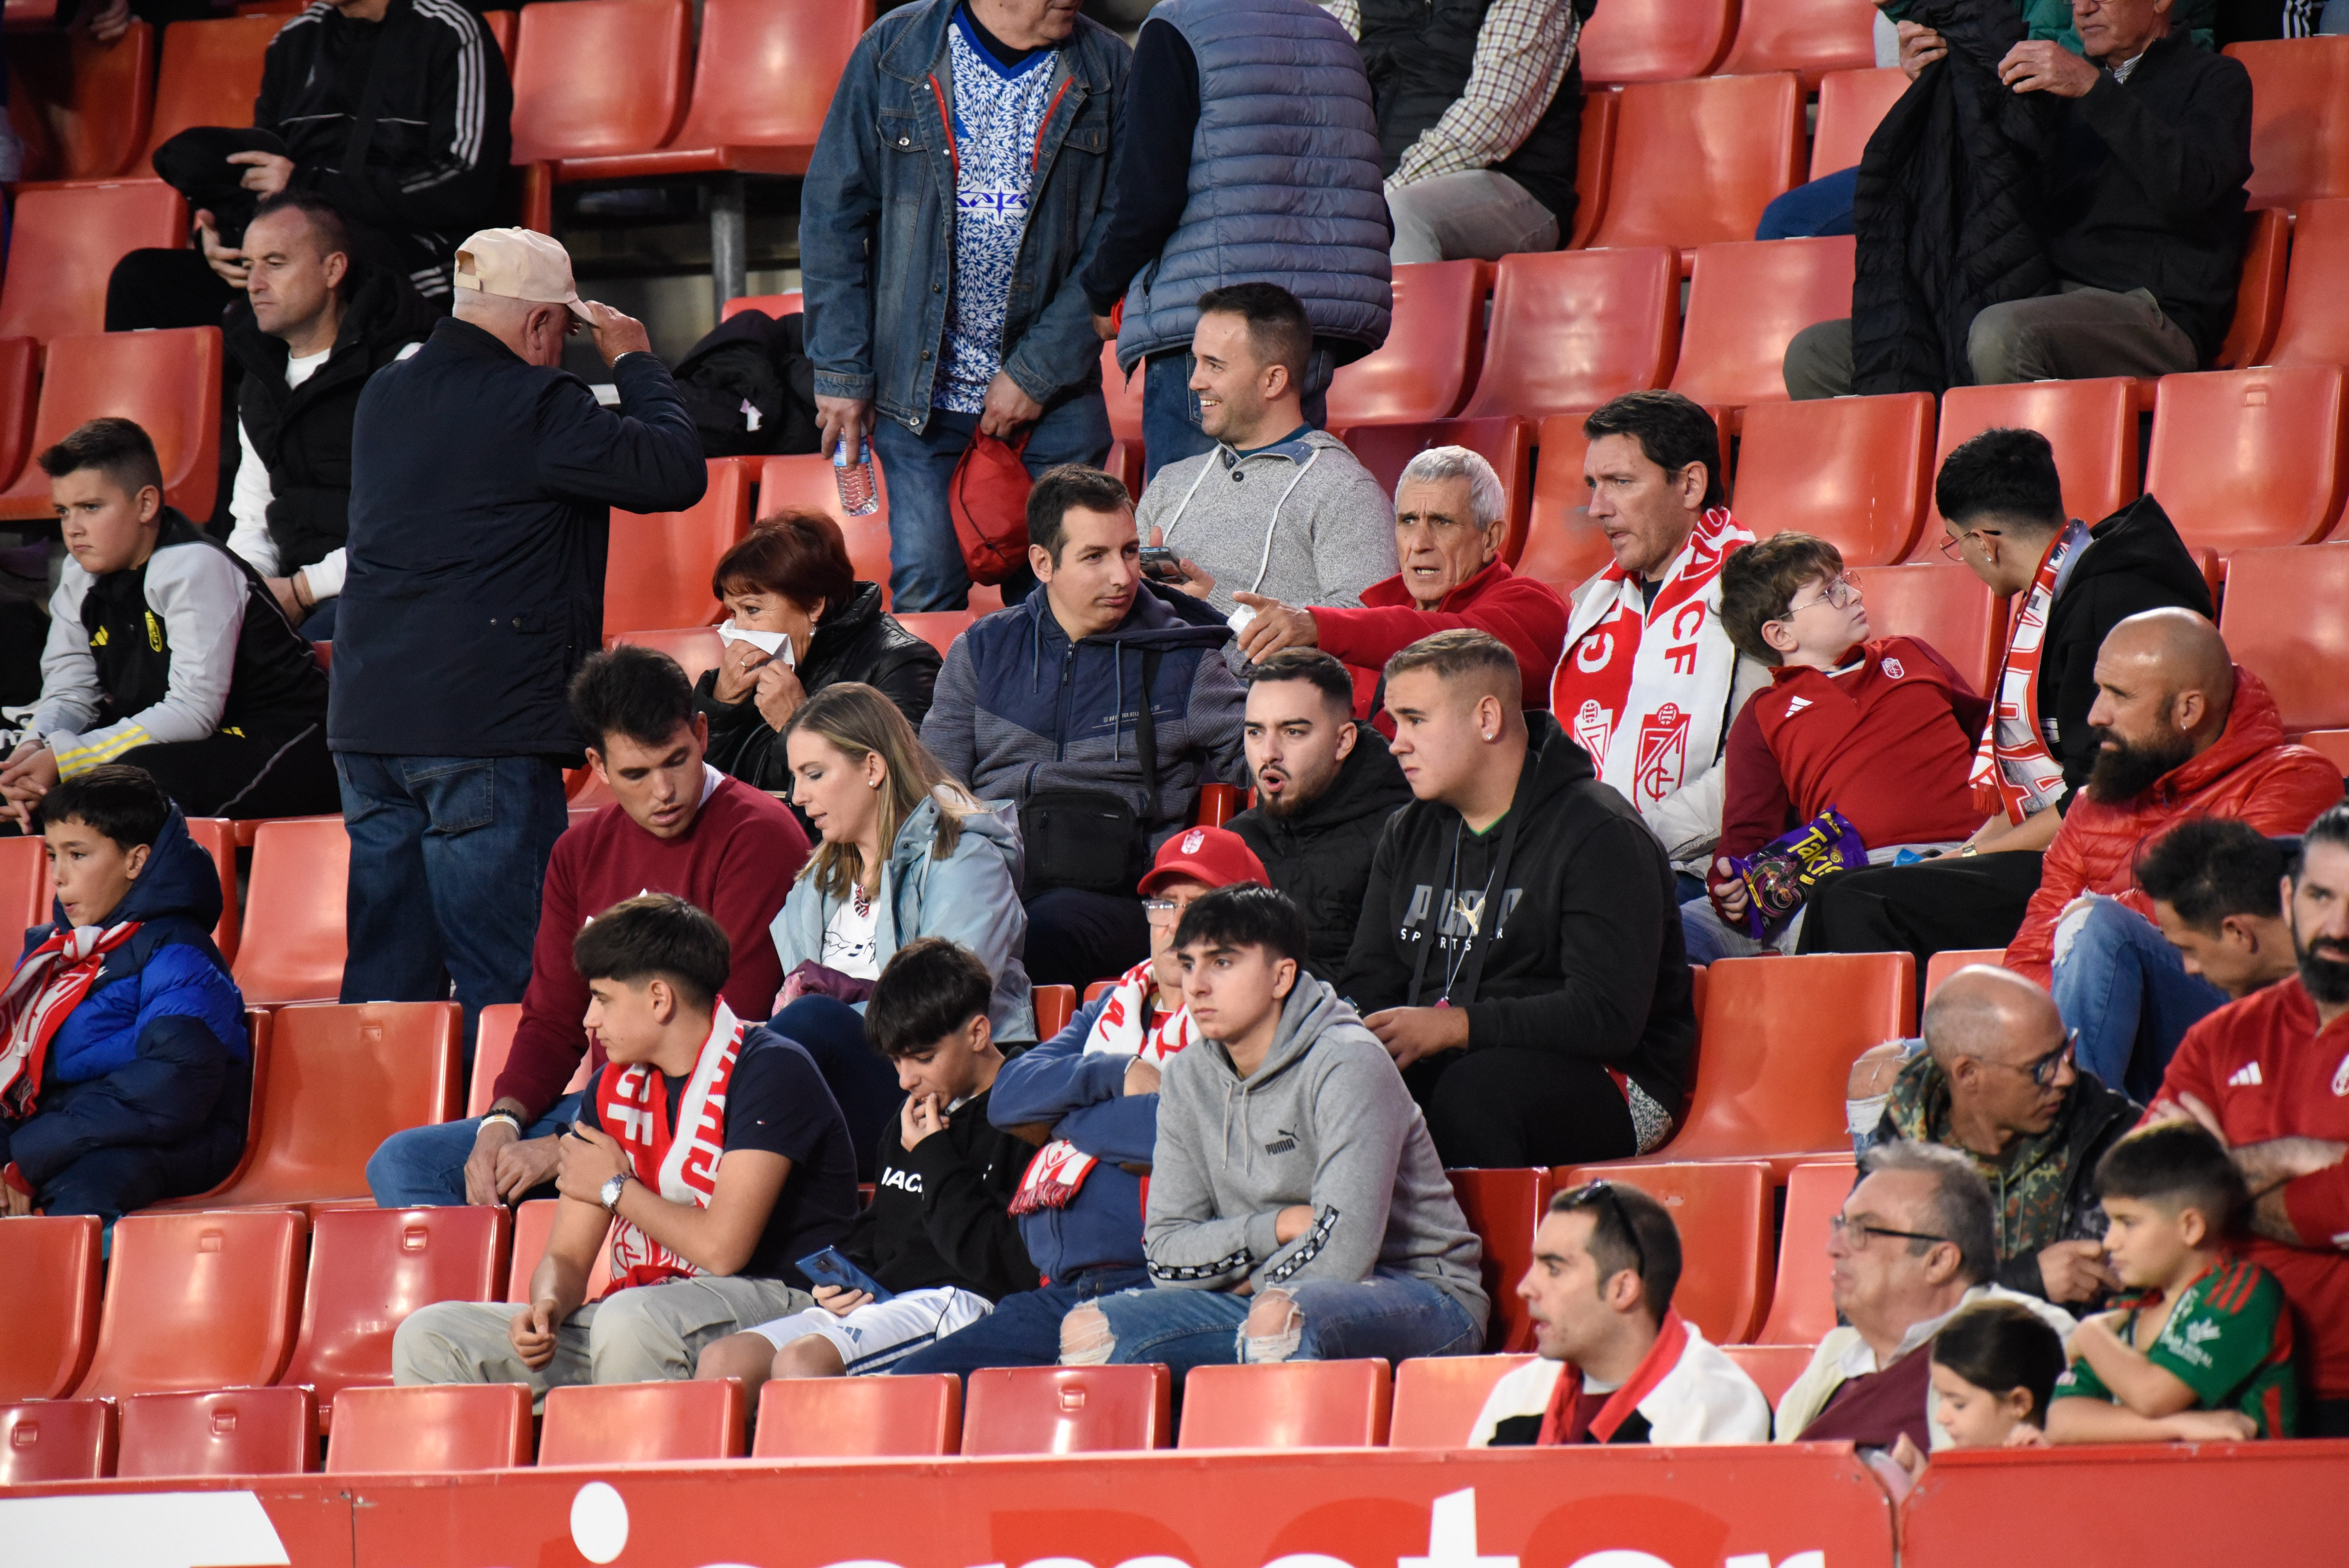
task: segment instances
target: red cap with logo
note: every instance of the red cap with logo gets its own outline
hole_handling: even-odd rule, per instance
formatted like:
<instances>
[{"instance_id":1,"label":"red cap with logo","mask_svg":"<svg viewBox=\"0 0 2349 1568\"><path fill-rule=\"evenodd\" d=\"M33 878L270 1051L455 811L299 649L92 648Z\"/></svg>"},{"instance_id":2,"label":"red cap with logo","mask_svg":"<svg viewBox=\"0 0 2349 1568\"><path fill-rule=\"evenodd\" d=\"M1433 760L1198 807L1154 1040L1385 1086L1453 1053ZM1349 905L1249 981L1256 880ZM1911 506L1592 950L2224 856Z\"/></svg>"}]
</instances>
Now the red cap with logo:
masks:
<instances>
[{"instance_id":1,"label":"red cap with logo","mask_svg":"<svg viewBox=\"0 0 2349 1568\"><path fill-rule=\"evenodd\" d=\"M1158 852L1152 870L1141 881L1138 892L1146 898L1174 878L1193 878L1217 888L1243 882L1270 887L1269 876L1257 856L1237 833L1221 827L1194 827L1184 830L1166 841Z\"/></svg>"}]
</instances>

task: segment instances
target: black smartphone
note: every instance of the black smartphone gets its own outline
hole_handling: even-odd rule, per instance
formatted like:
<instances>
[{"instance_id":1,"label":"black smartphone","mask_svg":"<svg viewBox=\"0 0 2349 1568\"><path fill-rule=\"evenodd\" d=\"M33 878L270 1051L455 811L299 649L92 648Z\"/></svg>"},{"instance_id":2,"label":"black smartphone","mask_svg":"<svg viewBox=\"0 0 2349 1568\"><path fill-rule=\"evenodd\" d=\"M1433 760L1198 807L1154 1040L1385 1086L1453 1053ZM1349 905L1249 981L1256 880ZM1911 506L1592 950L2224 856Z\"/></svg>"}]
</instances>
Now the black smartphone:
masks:
<instances>
[{"instance_id":1,"label":"black smartphone","mask_svg":"<svg viewBox=\"0 0 2349 1568\"><path fill-rule=\"evenodd\" d=\"M865 1292L877 1303L893 1299L893 1294L881 1286L834 1247L827 1247L821 1252L798 1261L798 1265L814 1285L830 1285Z\"/></svg>"},{"instance_id":2,"label":"black smartphone","mask_svg":"<svg viewBox=\"0 0 2349 1568\"><path fill-rule=\"evenodd\" d=\"M1174 549L1162 545L1143 546L1140 552L1140 566L1144 574L1154 581L1169 583L1177 583L1186 581L1187 577L1182 569L1179 555Z\"/></svg>"}]
</instances>

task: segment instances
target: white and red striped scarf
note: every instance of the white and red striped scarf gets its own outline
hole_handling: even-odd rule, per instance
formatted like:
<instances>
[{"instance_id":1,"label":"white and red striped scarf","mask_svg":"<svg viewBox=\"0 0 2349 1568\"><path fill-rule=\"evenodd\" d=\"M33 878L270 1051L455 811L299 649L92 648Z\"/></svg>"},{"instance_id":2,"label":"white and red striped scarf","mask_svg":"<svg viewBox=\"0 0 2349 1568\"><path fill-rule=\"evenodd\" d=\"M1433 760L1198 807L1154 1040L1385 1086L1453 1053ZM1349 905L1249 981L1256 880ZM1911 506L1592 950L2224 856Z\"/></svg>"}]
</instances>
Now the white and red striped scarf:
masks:
<instances>
[{"instance_id":1,"label":"white and red striped scarf","mask_svg":"<svg viewBox=\"0 0 2349 1568\"><path fill-rule=\"evenodd\" d=\"M2052 542L2018 610L1993 690L1994 704L1977 748L1970 780L1978 808L1985 811L2001 809L2013 825L2054 804L2064 789L2063 769L2051 754L2040 717L2038 681L2049 617L2065 573L2090 539L2087 527L2075 519Z\"/></svg>"},{"instance_id":2,"label":"white and red striped scarf","mask_svg":"<svg viewBox=\"0 0 2349 1568\"><path fill-rule=\"evenodd\" d=\"M1617 563L1602 572L1574 607L1563 655L1552 679L1551 709L1557 723L1591 755L1600 779L1645 812L1711 765L1720 745L1738 655L1719 621L1716 580L1726 555L1756 537L1723 507L1704 511L1650 605L1638 579Z\"/></svg>"},{"instance_id":3,"label":"white and red striped scarf","mask_svg":"<svg viewBox=\"0 0 2349 1568\"><path fill-rule=\"evenodd\" d=\"M1145 959L1115 980L1084 1042L1083 1054L1138 1057L1158 1067L1190 1045L1196 1035L1187 1007L1156 1012L1156 979L1152 961ZM1055 1139L1043 1145L1030 1161L1009 1209L1016 1217L1048 1208L1064 1208L1073 1199L1098 1161L1067 1140Z\"/></svg>"},{"instance_id":4,"label":"white and red striped scarf","mask_svg":"<svg viewBox=\"0 0 2349 1568\"><path fill-rule=\"evenodd\" d=\"M712 1197L724 1147L727 1091L742 1041L745 1027L721 999L680 1101L673 1128L667 1114L665 1075L650 1064L607 1065L597 1082L596 1112L603 1128L624 1147L635 1178L667 1202L707 1209ZM621 1288L702 1274L706 1271L662 1245L628 1221L616 1216L610 1250L612 1285Z\"/></svg>"},{"instance_id":5,"label":"white and red striped scarf","mask_svg":"<svg viewBox=\"0 0 2349 1568\"><path fill-rule=\"evenodd\" d=\"M60 927L24 959L0 996L0 1031L5 1031L5 1046L0 1046L0 1112L16 1120L30 1116L36 1109L49 1047L57 1029L90 990L99 974L105 956L138 933L140 922L126 922L109 927Z\"/></svg>"}]
</instances>

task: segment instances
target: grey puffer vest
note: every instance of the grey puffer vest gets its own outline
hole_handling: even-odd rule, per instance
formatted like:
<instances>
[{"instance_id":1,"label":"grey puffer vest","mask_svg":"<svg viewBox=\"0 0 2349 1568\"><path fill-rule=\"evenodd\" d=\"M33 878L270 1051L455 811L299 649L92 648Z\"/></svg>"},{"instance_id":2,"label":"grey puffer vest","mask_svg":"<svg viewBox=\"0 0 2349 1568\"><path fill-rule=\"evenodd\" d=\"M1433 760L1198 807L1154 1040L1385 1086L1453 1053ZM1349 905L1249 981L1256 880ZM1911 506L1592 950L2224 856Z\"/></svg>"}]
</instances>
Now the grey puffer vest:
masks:
<instances>
[{"instance_id":1,"label":"grey puffer vest","mask_svg":"<svg viewBox=\"0 0 2349 1568\"><path fill-rule=\"evenodd\" d=\"M1149 355L1189 346L1203 293L1246 280L1277 282L1301 301L1318 339L1328 341L1342 364L1383 344L1391 319L1390 223L1384 201L1376 115L1359 49L1341 26L1310 0L1167 0L1150 14L1175 26L1194 50L1199 69L1201 104L1181 225L1127 293L1118 359L1127 370Z\"/></svg>"}]
</instances>

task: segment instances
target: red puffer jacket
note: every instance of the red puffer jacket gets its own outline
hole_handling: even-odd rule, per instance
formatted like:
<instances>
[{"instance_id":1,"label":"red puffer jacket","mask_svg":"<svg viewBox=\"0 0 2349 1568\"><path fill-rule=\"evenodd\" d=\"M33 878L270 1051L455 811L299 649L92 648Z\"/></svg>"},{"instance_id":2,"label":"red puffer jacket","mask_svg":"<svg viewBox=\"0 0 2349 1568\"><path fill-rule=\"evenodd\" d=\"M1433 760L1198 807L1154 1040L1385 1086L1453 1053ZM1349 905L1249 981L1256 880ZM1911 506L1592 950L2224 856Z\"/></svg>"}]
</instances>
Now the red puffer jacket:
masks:
<instances>
[{"instance_id":1,"label":"red puffer jacket","mask_svg":"<svg viewBox=\"0 0 2349 1568\"><path fill-rule=\"evenodd\" d=\"M2054 927L2065 907L2084 892L2115 896L2151 920L2151 904L2134 885L2134 860L2140 845L2183 819L2199 816L2240 818L2264 834L2298 834L2323 810L2343 799L2341 770L2312 748L2287 742L2274 702L2259 679L2239 665L2226 729L2214 746L2169 772L2135 799L2117 805L2098 801L2085 790L2077 792L2045 856L2041 886L2030 902L2023 924L2004 957L2005 966L2045 984L2050 980Z\"/></svg>"}]
</instances>

